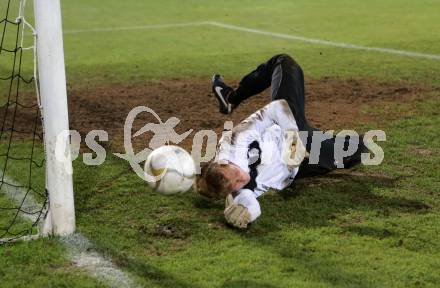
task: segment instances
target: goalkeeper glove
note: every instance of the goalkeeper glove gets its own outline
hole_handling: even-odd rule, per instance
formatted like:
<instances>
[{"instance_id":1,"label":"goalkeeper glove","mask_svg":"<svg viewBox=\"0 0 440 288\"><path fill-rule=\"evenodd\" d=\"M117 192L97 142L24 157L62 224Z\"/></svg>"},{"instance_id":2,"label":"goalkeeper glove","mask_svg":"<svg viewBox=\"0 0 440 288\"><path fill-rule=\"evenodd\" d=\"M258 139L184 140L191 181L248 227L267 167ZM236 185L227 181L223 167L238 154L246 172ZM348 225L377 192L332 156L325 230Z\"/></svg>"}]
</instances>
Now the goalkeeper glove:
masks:
<instances>
[{"instance_id":1,"label":"goalkeeper glove","mask_svg":"<svg viewBox=\"0 0 440 288\"><path fill-rule=\"evenodd\" d=\"M226 201L224 213L226 219L228 223L237 228L242 229L246 229L248 224L250 221L251 216L247 208L243 205L234 203L233 198L231 194L227 196Z\"/></svg>"}]
</instances>

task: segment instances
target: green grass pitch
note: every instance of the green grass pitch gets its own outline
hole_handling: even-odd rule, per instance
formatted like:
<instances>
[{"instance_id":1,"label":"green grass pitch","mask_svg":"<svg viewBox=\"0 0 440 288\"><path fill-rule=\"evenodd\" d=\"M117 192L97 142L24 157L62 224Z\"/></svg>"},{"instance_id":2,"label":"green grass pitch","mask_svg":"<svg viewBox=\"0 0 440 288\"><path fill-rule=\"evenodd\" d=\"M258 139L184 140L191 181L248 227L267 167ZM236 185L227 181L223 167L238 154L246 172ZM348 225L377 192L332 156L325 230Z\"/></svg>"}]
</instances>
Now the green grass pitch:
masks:
<instances>
[{"instance_id":1,"label":"green grass pitch","mask_svg":"<svg viewBox=\"0 0 440 288\"><path fill-rule=\"evenodd\" d=\"M354 177L326 185L297 184L300 194L292 196L289 192L265 195L261 200L263 215L246 233L221 226L223 202L210 203L191 192L175 197L164 197L154 193L135 175L125 161L108 155L105 164L97 167L83 165L80 159L74 162L74 183L78 231L87 236L101 253L108 257L142 287L440 287L440 148L439 126L440 93L438 89L416 104L416 114L386 124L385 160L381 166L362 167L357 170L387 177ZM175 78L207 77L217 70L237 79L261 61L277 53L291 53L302 66L306 75L318 79L327 76L365 78L386 81L405 81L438 86L440 79L440 61L312 44L221 28L208 25L115 31L110 29L148 25L213 21L266 31L366 46L388 48L440 55L439 17L440 3L434 0L412 1L387 0L381 1L305 1L200 1L76 0L62 1L66 73L69 87L90 87L116 83L129 83ZM56 238L0 246L0 287L106 287L106 285L70 263L63 247ZM175 227L175 232L169 238L160 231L167 226ZM423 147L426 153L420 153L413 147ZM371 123L365 123L364 129L375 128ZM0 196L0 203L8 201ZM0 64L2 71L8 65ZM83 31L106 29L109 31Z\"/></svg>"}]
</instances>

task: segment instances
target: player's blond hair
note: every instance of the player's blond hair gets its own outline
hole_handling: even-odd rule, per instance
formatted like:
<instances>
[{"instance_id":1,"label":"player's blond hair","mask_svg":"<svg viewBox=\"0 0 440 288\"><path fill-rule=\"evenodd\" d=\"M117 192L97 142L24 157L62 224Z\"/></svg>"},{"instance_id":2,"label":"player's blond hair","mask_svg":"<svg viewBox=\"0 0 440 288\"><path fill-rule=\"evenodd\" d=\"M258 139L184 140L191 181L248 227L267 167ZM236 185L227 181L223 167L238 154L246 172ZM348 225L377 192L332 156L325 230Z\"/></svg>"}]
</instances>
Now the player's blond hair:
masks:
<instances>
[{"instance_id":1,"label":"player's blond hair","mask_svg":"<svg viewBox=\"0 0 440 288\"><path fill-rule=\"evenodd\" d=\"M232 192L232 189L229 181L224 175L223 170L227 164L223 164L211 161L201 166L201 174L197 176L195 186L197 192L202 195L209 198L223 198Z\"/></svg>"}]
</instances>

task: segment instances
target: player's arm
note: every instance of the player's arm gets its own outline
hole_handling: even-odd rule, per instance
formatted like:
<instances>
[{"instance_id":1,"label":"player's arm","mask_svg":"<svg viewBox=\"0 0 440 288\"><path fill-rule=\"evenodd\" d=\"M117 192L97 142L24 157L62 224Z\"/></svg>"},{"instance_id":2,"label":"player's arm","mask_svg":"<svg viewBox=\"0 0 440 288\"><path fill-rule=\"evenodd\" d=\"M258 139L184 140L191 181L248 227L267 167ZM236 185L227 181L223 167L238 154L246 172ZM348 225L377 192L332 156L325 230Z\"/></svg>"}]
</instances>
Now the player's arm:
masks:
<instances>
[{"instance_id":1,"label":"player's arm","mask_svg":"<svg viewBox=\"0 0 440 288\"><path fill-rule=\"evenodd\" d=\"M240 127L240 125L244 126L248 129L255 130L259 133L263 132L272 125L276 124L281 127L282 131L292 131L290 130L298 131L298 127L294 116L286 100L280 99L271 102L251 115L234 128L235 130L243 130L243 127Z\"/></svg>"},{"instance_id":2,"label":"player's arm","mask_svg":"<svg viewBox=\"0 0 440 288\"><path fill-rule=\"evenodd\" d=\"M261 211L259 203L254 194L251 190L247 189L241 189L238 194L235 198L231 195L228 196L226 200L226 207L224 211L225 217L228 223L232 225L237 228L243 229L247 228L247 225L252 222L256 219L261 215Z\"/></svg>"},{"instance_id":3,"label":"player's arm","mask_svg":"<svg viewBox=\"0 0 440 288\"><path fill-rule=\"evenodd\" d=\"M296 121L292 112L286 100L282 99L273 101L251 115L235 127L233 127L231 140L236 142L235 147L235 151L247 151L249 145L255 135L260 135L268 128L275 124L279 126L282 129L285 141L283 143L282 159L289 167L294 168L299 166L303 160L308 155L304 143L305 139L301 139Z\"/></svg>"},{"instance_id":4,"label":"player's arm","mask_svg":"<svg viewBox=\"0 0 440 288\"><path fill-rule=\"evenodd\" d=\"M297 132L298 128L293 114L286 100L282 99L273 101L257 111L245 119L228 132L223 134L222 138L220 139L218 153L219 159L227 159L232 157L225 156L230 153L234 153L233 159L240 163L247 163L247 154L250 143L259 138L265 130L275 124L276 124L282 128L283 132Z\"/></svg>"}]
</instances>

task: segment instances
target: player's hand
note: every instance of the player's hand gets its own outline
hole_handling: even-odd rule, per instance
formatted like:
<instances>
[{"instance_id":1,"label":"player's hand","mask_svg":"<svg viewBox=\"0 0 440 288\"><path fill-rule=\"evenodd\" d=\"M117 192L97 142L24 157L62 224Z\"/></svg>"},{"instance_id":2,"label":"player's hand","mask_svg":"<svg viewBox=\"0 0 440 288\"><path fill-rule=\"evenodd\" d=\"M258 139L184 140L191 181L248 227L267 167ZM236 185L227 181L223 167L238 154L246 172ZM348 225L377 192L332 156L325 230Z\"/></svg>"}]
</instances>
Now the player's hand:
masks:
<instances>
[{"instance_id":1,"label":"player's hand","mask_svg":"<svg viewBox=\"0 0 440 288\"><path fill-rule=\"evenodd\" d=\"M246 229L248 224L250 221L250 214L248 210L245 206L238 204L234 203L232 194L228 195L226 199L226 203L224 213L226 219L228 223L237 228L242 229Z\"/></svg>"}]
</instances>

